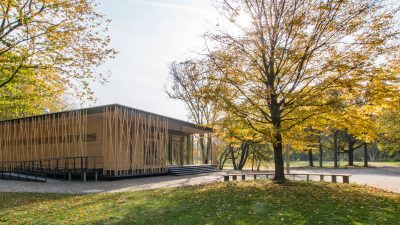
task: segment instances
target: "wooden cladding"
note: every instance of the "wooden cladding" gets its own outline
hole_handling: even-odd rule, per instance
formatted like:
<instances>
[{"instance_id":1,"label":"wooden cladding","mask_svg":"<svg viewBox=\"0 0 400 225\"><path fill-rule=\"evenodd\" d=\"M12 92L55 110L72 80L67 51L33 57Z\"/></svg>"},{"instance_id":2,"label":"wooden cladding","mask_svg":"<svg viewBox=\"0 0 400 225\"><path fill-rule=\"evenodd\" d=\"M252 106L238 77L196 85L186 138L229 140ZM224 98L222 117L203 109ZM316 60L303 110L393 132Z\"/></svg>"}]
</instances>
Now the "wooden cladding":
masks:
<instances>
[{"instance_id":1,"label":"wooden cladding","mask_svg":"<svg viewBox=\"0 0 400 225\"><path fill-rule=\"evenodd\" d=\"M93 134L87 134L87 114L85 110L74 111L60 115L45 115L42 117L30 118L1 122L0 127L0 162L14 162L21 161L38 160L54 158L69 157L85 156L87 147L86 141L93 141Z\"/></svg>"},{"instance_id":2,"label":"wooden cladding","mask_svg":"<svg viewBox=\"0 0 400 225\"><path fill-rule=\"evenodd\" d=\"M106 107L103 116L104 121L103 124L103 170L110 171L116 175L123 175L121 172L148 173L166 172L166 154L168 142L168 121L166 118L138 111L134 111L120 107Z\"/></svg>"},{"instance_id":3,"label":"wooden cladding","mask_svg":"<svg viewBox=\"0 0 400 225\"><path fill-rule=\"evenodd\" d=\"M68 143L67 142L71 143L75 140L76 140L84 142L95 142L97 138L97 134L86 134L82 135L78 134L80 135L69 135L65 137L66 136L54 136L41 138L41 137L30 139L14 139L10 141L3 140L5 141L0 142L0 147L4 147L7 145L11 146L16 145L27 145L32 143L36 143L40 145L43 144Z\"/></svg>"}]
</instances>

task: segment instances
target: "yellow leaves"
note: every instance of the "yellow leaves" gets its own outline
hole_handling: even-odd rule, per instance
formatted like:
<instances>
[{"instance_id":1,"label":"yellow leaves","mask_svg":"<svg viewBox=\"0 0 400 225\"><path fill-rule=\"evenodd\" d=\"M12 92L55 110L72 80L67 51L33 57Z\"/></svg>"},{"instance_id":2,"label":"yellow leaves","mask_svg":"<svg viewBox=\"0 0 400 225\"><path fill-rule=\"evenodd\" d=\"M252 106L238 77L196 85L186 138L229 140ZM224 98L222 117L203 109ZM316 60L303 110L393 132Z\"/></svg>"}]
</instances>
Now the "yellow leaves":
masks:
<instances>
[{"instance_id":1,"label":"yellow leaves","mask_svg":"<svg viewBox=\"0 0 400 225\"><path fill-rule=\"evenodd\" d=\"M31 63L31 68L36 68L35 72L39 74L48 69L52 69L66 89L68 89L77 96L93 96L89 89L81 88L85 79L90 79L98 81L103 81L104 74L94 70L108 58L112 57L116 54L115 50L108 47L110 41L105 32L101 32L107 27L107 22L102 19L103 16L97 12L94 7L97 3L96 1L84 0L71 1L55 0L46 0L42 1L20 1L8 1L3 4L9 4L9 7L4 7L2 16L7 17L1 33L8 34L2 37L2 41L8 45L14 45L11 49L5 45L1 47L0 64L5 65L2 59L7 54L15 55ZM18 73L19 76L24 76L24 73Z\"/></svg>"},{"instance_id":2,"label":"yellow leaves","mask_svg":"<svg viewBox=\"0 0 400 225\"><path fill-rule=\"evenodd\" d=\"M330 10L330 7L326 4L322 5L321 5L317 7L318 9L326 11Z\"/></svg>"}]
</instances>

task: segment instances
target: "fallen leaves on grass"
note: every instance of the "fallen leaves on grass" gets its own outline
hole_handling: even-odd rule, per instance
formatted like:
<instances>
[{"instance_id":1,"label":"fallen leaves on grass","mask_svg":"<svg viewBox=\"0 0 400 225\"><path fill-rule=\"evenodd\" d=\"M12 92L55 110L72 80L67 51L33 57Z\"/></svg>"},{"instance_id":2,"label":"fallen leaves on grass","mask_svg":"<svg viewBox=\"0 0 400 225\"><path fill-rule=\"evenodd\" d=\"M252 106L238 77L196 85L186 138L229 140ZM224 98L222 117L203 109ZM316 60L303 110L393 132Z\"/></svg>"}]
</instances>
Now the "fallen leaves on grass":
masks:
<instances>
[{"instance_id":1,"label":"fallen leaves on grass","mask_svg":"<svg viewBox=\"0 0 400 225\"><path fill-rule=\"evenodd\" d=\"M400 221L400 195L365 186L307 182L290 182L279 184L264 180L227 182L190 187L107 194L69 195L0 193L0 202L0 224L23 224L27 223L40 224L133 224L261 224L275 224L279 223L292 224L350 224L394 224Z\"/></svg>"}]
</instances>

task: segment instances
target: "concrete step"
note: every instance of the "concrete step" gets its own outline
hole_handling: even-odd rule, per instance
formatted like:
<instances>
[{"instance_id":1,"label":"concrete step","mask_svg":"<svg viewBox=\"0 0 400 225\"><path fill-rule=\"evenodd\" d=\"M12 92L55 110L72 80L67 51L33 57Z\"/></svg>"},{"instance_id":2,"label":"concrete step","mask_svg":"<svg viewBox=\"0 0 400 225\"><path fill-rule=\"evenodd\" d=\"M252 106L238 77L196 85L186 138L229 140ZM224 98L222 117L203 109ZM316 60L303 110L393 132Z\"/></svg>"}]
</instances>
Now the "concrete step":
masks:
<instances>
[{"instance_id":1,"label":"concrete step","mask_svg":"<svg viewBox=\"0 0 400 225\"><path fill-rule=\"evenodd\" d=\"M173 167L169 168L169 172L170 174L179 176L186 175L197 174L206 173L217 172L217 170L215 167L208 165L200 165L198 166L189 166L177 167Z\"/></svg>"}]
</instances>

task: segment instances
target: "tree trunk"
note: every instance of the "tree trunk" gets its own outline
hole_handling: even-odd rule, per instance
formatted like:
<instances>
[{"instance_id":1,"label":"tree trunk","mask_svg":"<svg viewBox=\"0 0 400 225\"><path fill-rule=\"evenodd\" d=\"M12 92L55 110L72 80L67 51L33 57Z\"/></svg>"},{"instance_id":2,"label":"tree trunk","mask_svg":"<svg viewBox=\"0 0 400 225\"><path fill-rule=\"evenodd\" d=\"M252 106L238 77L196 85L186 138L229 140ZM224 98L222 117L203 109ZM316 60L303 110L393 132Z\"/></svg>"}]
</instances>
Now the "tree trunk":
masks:
<instances>
[{"instance_id":1,"label":"tree trunk","mask_svg":"<svg viewBox=\"0 0 400 225\"><path fill-rule=\"evenodd\" d=\"M308 150L309 165L311 167L315 166L314 165L313 162L313 157L312 150Z\"/></svg>"},{"instance_id":2,"label":"tree trunk","mask_svg":"<svg viewBox=\"0 0 400 225\"><path fill-rule=\"evenodd\" d=\"M219 168L221 171L224 167L224 166L229 154L229 146L227 146L227 147L220 156L219 161Z\"/></svg>"},{"instance_id":3,"label":"tree trunk","mask_svg":"<svg viewBox=\"0 0 400 225\"><path fill-rule=\"evenodd\" d=\"M364 167L368 167L368 148L367 143L364 143Z\"/></svg>"},{"instance_id":4,"label":"tree trunk","mask_svg":"<svg viewBox=\"0 0 400 225\"><path fill-rule=\"evenodd\" d=\"M229 150L231 155L231 158L234 170L237 170L236 157L235 159L234 151L232 146L229 146Z\"/></svg>"},{"instance_id":5,"label":"tree trunk","mask_svg":"<svg viewBox=\"0 0 400 225\"><path fill-rule=\"evenodd\" d=\"M349 163L348 164L349 166L353 166L354 164L354 144L351 140L349 143L348 155L348 159Z\"/></svg>"},{"instance_id":6,"label":"tree trunk","mask_svg":"<svg viewBox=\"0 0 400 225\"><path fill-rule=\"evenodd\" d=\"M240 160L237 167L238 170L242 170L244 167L248 158L250 149L250 145L244 142L241 145Z\"/></svg>"},{"instance_id":7,"label":"tree trunk","mask_svg":"<svg viewBox=\"0 0 400 225\"><path fill-rule=\"evenodd\" d=\"M253 149L252 162L252 169L250 170L254 171L255 155L255 151Z\"/></svg>"},{"instance_id":8,"label":"tree trunk","mask_svg":"<svg viewBox=\"0 0 400 225\"><path fill-rule=\"evenodd\" d=\"M334 151L334 168L338 168L338 146L337 142L338 136L338 131L334 131L334 137L333 135L334 141L333 139L334 145L333 143Z\"/></svg>"},{"instance_id":9,"label":"tree trunk","mask_svg":"<svg viewBox=\"0 0 400 225\"><path fill-rule=\"evenodd\" d=\"M319 167L323 167L323 149L322 142L321 138L319 138Z\"/></svg>"},{"instance_id":10,"label":"tree trunk","mask_svg":"<svg viewBox=\"0 0 400 225\"><path fill-rule=\"evenodd\" d=\"M282 134L281 127L282 122L280 105L278 102L278 95L273 91L270 94L270 104L269 106L273 128L272 133L272 140L274 153L275 173L274 180L279 181L284 181L285 179L284 169L283 152ZM272 51L270 57L269 62L269 73L267 77L268 82L268 86L273 90L275 86L275 82L276 76L275 78L274 63L274 54Z\"/></svg>"},{"instance_id":11,"label":"tree trunk","mask_svg":"<svg viewBox=\"0 0 400 225\"><path fill-rule=\"evenodd\" d=\"M213 157L211 157L212 143L212 139L210 134L207 134L207 138L206 151L206 156L204 162L206 164L208 164L209 163L211 158Z\"/></svg>"},{"instance_id":12,"label":"tree trunk","mask_svg":"<svg viewBox=\"0 0 400 225\"><path fill-rule=\"evenodd\" d=\"M274 157L275 169L275 175L274 180L281 181L285 180L284 169L283 153L282 136L280 129L281 128L276 129L275 127L273 134L274 141L273 142Z\"/></svg>"},{"instance_id":13,"label":"tree trunk","mask_svg":"<svg viewBox=\"0 0 400 225\"><path fill-rule=\"evenodd\" d=\"M199 137L200 148L202 156L202 161L205 165L206 164L208 163L205 163L206 159L206 151L204 143L204 134L200 134Z\"/></svg>"}]
</instances>

